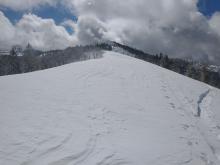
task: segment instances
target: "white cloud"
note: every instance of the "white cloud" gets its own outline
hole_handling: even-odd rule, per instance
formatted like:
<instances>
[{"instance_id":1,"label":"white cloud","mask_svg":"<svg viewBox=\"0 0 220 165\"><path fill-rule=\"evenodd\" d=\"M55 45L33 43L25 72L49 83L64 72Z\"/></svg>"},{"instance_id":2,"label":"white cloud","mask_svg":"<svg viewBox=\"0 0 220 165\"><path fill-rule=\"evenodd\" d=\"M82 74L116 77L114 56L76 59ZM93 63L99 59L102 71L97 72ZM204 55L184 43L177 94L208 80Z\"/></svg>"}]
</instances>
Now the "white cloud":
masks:
<instances>
[{"instance_id":1,"label":"white cloud","mask_svg":"<svg viewBox=\"0 0 220 165\"><path fill-rule=\"evenodd\" d=\"M96 41L98 39L106 39L115 40L144 50L151 53L156 53L163 52L173 56L174 57L187 57L197 59L209 60L214 61L218 60L220 63L220 56L219 58L220 50L219 45L220 41L220 37L216 37L215 32L219 27L217 18L209 23L209 20L199 13L197 7L197 0L137 0L121 0L116 2L111 0L72 0L70 1L66 0L66 5L79 15L79 21L76 26L77 30L77 36L80 43L85 43L92 42L92 38Z\"/></svg>"},{"instance_id":2,"label":"white cloud","mask_svg":"<svg viewBox=\"0 0 220 165\"><path fill-rule=\"evenodd\" d=\"M1 22L0 31L3 36L0 40L0 45L3 45L4 49L5 47L10 48L11 45L16 44L20 44L24 47L28 42L32 44L34 48L46 50L53 49L61 49L65 48L69 46L74 46L75 44L75 38L74 36L69 34L64 27L60 25L56 25L53 19L43 19L35 15L31 14L27 14L22 17L16 24L17 25L12 25L8 19L6 18L2 12L0 12L0 20Z\"/></svg>"},{"instance_id":3,"label":"white cloud","mask_svg":"<svg viewBox=\"0 0 220 165\"><path fill-rule=\"evenodd\" d=\"M220 24L220 13L215 14L210 20L197 11L197 0L122 0L118 1L108 0L60 0L59 3L66 6L66 8L72 11L74 15L78 15L78 22L76 23L70 20L64 22L60 25L56 25L53 20L43 19L33 15L29 16L25 16L14 26L8 21L1 21L9 23L6 27L12 31L15 31L15 38L21 38L23 43L29 41L34 43L37 47L41 48L64 47L76 42L82 44L87 44L95 41L108 39L124 43L143 50L150 53L157 53L161 52L166 53L174 57L184 57L207 60L220 63ZM1 0L0 5L2 5L19 10L36 7L44 4L55 5L59 0L22 0L18 1L10 0ZM63 27L69 27L73 29L74 35L69 35Z\"/></svg>"},{"instance_id":4,"label":"white cloud","mask_svg":"<svg viewBox=\"0 0 220 165\"><path fill-rule=\"evenodd\" d=\"M10 21L6 18L2 12L0 10L0 35L1 33L0 42L0 48L3 48L8 47L8 42L10 42L8 41L13 42L13 39L15 34L15 30L13 26Z\"/></svg>"},{"instance_id":5,"label":"white cloud","mask_svg":"<svg viewBox=\"0 0 220 165\"><path fill-rule=\"evenodd\" d=\"M55 4L59 1L57 0L0 0L0 6L2 6L13 9L14 10L18 10L16 11L23 10L29 10L35 7L39 7L38 6L47 4L48 5L57 5Z\"/></svg>"},{"instance_id":6,"label":"white cloud","mask_svg":"<svg viewBox=\"0 0 220 165\"><path fill-rule=\"evenodd\" d=\"M220 36L220 12L218 12L214 14L211 18L209 22L212 29Z\"/></svg>"},{"instance_id":7,"label":"white cloud","mask_svg":"<svg viewBox=\"0 0 220 165\"><path fill-rule=\"evenodd\" d=\"M105 25L100 21L94 17L90 15L83 15L85 16L80 16L77 23L75 27L75 34L77 38L79 43L82 44L89 44L98 41L102 40L107 30L106 28L105 30Z\"/></svg>"}]
</instances>

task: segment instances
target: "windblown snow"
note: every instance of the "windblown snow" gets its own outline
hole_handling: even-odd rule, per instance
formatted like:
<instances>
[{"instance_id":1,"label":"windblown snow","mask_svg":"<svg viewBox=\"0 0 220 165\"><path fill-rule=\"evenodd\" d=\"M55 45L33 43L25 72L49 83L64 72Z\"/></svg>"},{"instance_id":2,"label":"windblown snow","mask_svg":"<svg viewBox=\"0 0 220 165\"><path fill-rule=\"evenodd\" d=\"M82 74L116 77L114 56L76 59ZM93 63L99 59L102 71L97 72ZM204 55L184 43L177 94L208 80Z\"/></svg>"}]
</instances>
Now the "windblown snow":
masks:
<instances>
[{"instance_id":1,"label":"windblown snow","mask_svg":"<svg viewBox=\"0 0 220 165\"><path fill-rule=\"evenodd\" d=\"M140 60L112 52L105 52L104 58L69 64L47 70L18 75L0 77L0 165L6 165L220 165L220 90ZM201 111L199 116L197 110Z\"/></svg>"}]
</instances>

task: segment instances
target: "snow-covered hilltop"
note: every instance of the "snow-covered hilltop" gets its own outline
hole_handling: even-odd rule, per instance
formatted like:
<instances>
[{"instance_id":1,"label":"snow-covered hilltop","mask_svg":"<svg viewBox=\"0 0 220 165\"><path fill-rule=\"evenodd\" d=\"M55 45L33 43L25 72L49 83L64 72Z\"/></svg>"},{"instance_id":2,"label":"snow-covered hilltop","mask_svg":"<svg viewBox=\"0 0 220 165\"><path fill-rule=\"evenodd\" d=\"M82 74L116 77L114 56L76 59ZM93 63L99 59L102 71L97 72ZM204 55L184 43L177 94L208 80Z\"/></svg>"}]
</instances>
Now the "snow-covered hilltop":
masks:
<instances>
[{"instance_id":1,"label":"snow-covered hilltop","mask_svg":"<svg viewBox=\"0 0 220 165\"><path fill-rule=\"evenodd\" d=\"M0 165L127 165L201 165L220 165L220 113L219 109L220 103L220 90L143 61L117 53L106 52L103 58L70 64L55 68L25 74L0 77Z\"/></svg>"}]
</instances>

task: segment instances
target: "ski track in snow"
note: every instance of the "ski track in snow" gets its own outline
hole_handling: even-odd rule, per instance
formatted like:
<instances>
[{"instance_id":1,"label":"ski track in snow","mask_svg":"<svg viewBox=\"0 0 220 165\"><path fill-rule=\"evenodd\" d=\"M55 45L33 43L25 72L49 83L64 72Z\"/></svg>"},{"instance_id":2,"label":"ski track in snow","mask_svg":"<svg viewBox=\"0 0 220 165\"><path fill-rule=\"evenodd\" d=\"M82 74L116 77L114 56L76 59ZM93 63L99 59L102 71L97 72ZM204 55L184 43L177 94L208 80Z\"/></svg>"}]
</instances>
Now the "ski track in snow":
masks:
<instances>
[{"instance_id":1,"label":"ski track in snow","mask_svg":"<svg viewBox=\"0 0 220 165\"><path fill-rule=\"evenodd\" d=\"M207 97L210 92L210 89L207 90L207 91L203 93L199 96L199 100L197 102L198 106L198 110L196 111L198 111L197 116L200 117L202 112L202 110L200 106L205 98Z\"/></svg>"},{"instance_id":2,"label":"ski track in snow","mask_svg":"<svg viewBox=\"0 0 220 165\"><path fill-rule=\"evenodd\" d=\"M71 134L69 135L62 141L57 145L55 146L53 146L40 153L40 154L35 157L34 157L29 160L22 163L20 164L23 165L29 165L36 164L37 161L41 159L41 158L46 156L51 153L56 151L62 147L64 145L71 139L72 135Z\"/></svg>"},{"instance_id":3,"label":"ski track in snow","mask_svg":"<svg viewBox=\"0 0 220 165\"><path fill-rule=\"evenodd\" d=\"M33 104L29 108L20 110L19 108L27 106L21 102L16 103L18 108L5 104L8 100L0 94L1 98L5 99L5 102L1 102L8 111L0 110L9 120L5 120L1 119L2 124L0 128L4 131L10 128L17 132L8 135L18 137L18 139L8 139L2 135L3 139L0 144L7 150L0 150L0 164L9 165L13 164L16 165L140 165L144 164L163 165L218 165L219 161L216 158L220 157L220 141L217 139L220 133L216 123L212 120L211 106L213 89L211 87L202 94L195 94L191 95L179 87L180 76L142 61L134 59L130 57L123 57L115 53L107 53L106 57L81 63L86 66L78 68L80 63L67 65L66 67L75 67L70 71L62 69L62 67L45 71L49 73L52 72L52 76L47 80L47 74L42 81L56 81L42 91L39 87L40 102L36 102L37 99L27 100ZM32 87L28 85L23 87L24 92L21 96L29 98L28 92ZM6 89L6 94L18 89L13 89ZM9 121L15 120L15 125L11 127ZM201 110L200 118L194 116ZM33 110L33 114L30 112L32 107L40 107ZM47 103L40 97L42 97L51 101ZM33 90L38 87L38 84L33 84ZM14 114L18 110L25 114ZM52 77L54 73L59 77L56 83L57 76ZM19 126L17 131L15 128L16 124ZM202 87L200 91L206 89L206 87ZM35 74L41 77L38 71ZM45 109L41 104L48 106ZM34 115L37 115L35 124ZM64 97L68 92L70 96ZM13 76L9 76L9 79L13 78ZM195 83L192 79L190 83ZM14 84L10 82L12 88ZM172 80L177 81L173 84ZM52 88L56 88L55 92Z\"/></svg>"},{"instance_id":4,"label":"ski track in snow","mask_svg":"<svg viewBox=\"0 0 220 165\"><path fill-rule=\"evenodd\" d=\"M217 127L212 118L214 118L213 117L210 110L210 105L212 100L212 96L209 96L212 91L212 87L207 85L208 89L204 92L198 96L197 107L196 112L197 110L197 115L192 116L201 117L205 112L207 116L207 118L199 120L198 120L194 122L193 119L189 119L194 123L191 126L187 124L184 124L185 130L187 131L191 127L193 127L197 129L201 136L212 152L216 157L219 161L218 162L220 161L220 142L218 138L219 129L217 129L217 133L215 132ZM177 101L181 103L182 107L181 109L183 109L185 114L190 118L192 118L191 112L193 114L195 114L194 106L193 106L191 101L188 100L190 99L186 97L181 94L181 93L178 94L175 92L179 90L174 90L170 87L169 82L169 81L165 82L166 79L164 75L162 75L163 79L162 81L165 86L162 87L168 86L170 92L171 91L172 91L172 95L177 99ZM215 163L211 161L210 161L206 154L205 153L201 153L201 158L207 165ZM191 154L191 158L187 161L185 162L187 163L191 162L193 160L193 156ZM205 121L207 125L203 125L202 120L206 120ZM192 145L191 141L186 140L188 141L187 143L191 145ZM209 98L209 103L205 102L207 98ZM172 108L174 108L174 104L172 103L171 102ZM182 100L184 100L185 98L185 103L180 100ZM190 108L190 111L185 110ZM171 97L165 96L169 99ZM184 137L184 139L189 139L185 137ZM208 127L204 129L203 127ZM191 135L192 137L196 135ZM214 127L215 131L213 129ZM167 90L162 90L165 91Z\"/></svg>"},{"instance_id":5,"label":"ski track in snow","mask_svg":"<svg viewBox=\"0 0 220 165\"><path fill-rule=\"evenodd\" d=\"M71 163L73 163L75 165L81 164L93 153L96 146L97 140L98 135L96 135L96 136L90 139L89 140L87 143L86 148L82 151L76 154L67 156L59 160L57 160L53 162L49 163L49 165L65 165Z\"/></svg>"}]
</instances>

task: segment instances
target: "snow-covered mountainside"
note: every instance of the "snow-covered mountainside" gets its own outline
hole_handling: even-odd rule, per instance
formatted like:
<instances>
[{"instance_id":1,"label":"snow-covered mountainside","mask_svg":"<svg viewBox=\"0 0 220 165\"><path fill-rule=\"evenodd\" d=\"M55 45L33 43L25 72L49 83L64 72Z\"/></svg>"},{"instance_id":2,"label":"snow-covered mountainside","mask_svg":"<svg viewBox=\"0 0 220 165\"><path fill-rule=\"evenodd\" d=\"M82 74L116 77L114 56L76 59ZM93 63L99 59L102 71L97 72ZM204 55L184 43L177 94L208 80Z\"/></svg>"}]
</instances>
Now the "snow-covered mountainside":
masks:
<instances>
[{"instance_id":1,"label":"snow-covered mountainside","mask_svg":"<svg viewBox=\"0 0 220 165\"><path fill-rule=\"evenodd\" d=\"M0 165L127 165L215 165L220 164L220 90L143 61L116 53L106 52L103 58L70 64L51 69L18 75L0 77Z\"/></svg>"}]
</instances>

